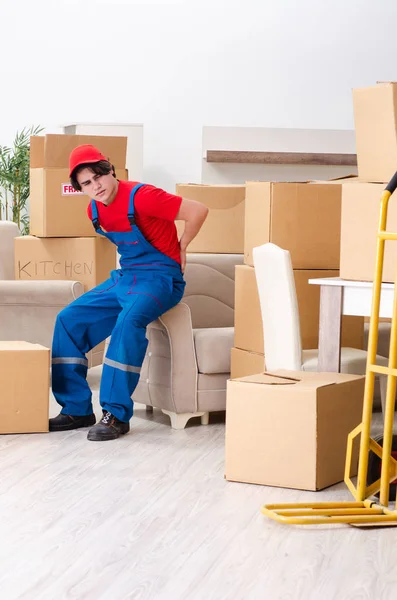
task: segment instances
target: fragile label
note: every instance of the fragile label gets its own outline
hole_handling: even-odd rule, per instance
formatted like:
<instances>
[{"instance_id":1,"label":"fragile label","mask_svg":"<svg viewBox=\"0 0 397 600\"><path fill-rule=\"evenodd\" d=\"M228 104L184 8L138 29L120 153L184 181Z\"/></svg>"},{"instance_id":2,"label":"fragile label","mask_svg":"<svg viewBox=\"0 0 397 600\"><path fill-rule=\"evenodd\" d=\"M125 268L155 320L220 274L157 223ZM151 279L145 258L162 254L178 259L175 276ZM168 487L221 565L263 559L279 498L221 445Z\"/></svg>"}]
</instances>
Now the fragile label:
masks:
<instances>
[{"instance_id":1,"label":"fragile label","mask_svg":"<svg viewBox=\"0 0 397 600\"><path fill-rule=\"evenodd\" d=\"M84 193L80 191L76 191L70 183L63 183L62 185L61 183L62 191L62 195L66 195L64 196L71 195L84 195Z\"/></svg>"}]
</instances>

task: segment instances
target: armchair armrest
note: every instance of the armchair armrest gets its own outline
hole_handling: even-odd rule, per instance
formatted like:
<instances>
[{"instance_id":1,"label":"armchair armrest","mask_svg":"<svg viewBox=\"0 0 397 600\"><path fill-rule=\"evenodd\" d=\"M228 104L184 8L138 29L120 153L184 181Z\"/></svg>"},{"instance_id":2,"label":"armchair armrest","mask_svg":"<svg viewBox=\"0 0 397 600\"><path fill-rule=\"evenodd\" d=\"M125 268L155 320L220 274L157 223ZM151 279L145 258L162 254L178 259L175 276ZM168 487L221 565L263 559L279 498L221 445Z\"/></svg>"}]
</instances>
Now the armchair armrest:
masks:
<instances>
[{"instance_id":1,"label":"armchair armrest","mask_svg":"<svg viewBox=\"0 0 397 600\"><path fill-rule=\"evenodd\" d=\"M84 293L84 286L80 281L60 280L33 280L29 281L13 280L0 280L0 340L25 340L51 348L55 320L60 311ZM105 343L103 342L91 350L87 355L89 368L102 364Z\"/></svg>"},{"instance_id":2,"label":"armchair armrest","mask_svg":"<svg viewBox=\"0 0 397 600\"><path fill-rule=\"evenodd\" d=\"M81 282L62 280L54 281L34 280L30 281L10 280L0 281L0 340L23 340L40 344L46 347L51 347L54 325L57 314L66 306L81 295L85 291Z\"/></svg>"},{"instance_id":3,"label":"armchair armrest","mask_svg":"<svg viewBox=\"0 0 397 600\"><path fill-rule=\"evenodd\" d=\"M84 287L79 281L59 280L51 280L53 281L41 280L24 281L18 280L0 280L0 305L12 305L53 306L64 307L84 293Z\"/></svg>"},{"instance_id":4,"label":"armchair armrest","mask_svg":"<svg viewBox=\"0 0 397 600\"><path fill-rule=\"evenodd\" d=\"M175 412L189 412L193 413L197 411L197 383L198 373L191 315L189 306L182 302L162 315L158 320L166 330L169 337L171 353L171 390L174 407Z\"/></svg>"}]
</instances>

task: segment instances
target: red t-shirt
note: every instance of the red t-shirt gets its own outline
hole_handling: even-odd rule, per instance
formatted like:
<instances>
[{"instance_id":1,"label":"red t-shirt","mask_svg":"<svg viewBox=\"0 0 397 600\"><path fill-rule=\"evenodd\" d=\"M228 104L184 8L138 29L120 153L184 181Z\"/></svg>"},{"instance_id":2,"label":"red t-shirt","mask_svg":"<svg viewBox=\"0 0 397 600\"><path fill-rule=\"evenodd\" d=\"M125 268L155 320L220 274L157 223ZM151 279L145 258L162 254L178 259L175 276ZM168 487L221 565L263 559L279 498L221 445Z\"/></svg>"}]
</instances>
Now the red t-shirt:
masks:
<instances>
[{"instance_id":1,"label":"red t-shirt","mask_svg":"<svg viewBox=\"0 0 397 600\"><path fill-rule=\"evenodd\" d=\"M137 189L134 199L134 213L136 224L145 238L158 250L180 263L180 248L174 221L179 210L182 198L150 185ZM118 193L111 204L107 206L100 202L97 202L99 221L105 231L114 232L124 232L132 230L127 216L131 189L135 186L137 182L119 181ZM90 220L92 217L91 202L86 209Z\"/></svg>"}]
</instances>

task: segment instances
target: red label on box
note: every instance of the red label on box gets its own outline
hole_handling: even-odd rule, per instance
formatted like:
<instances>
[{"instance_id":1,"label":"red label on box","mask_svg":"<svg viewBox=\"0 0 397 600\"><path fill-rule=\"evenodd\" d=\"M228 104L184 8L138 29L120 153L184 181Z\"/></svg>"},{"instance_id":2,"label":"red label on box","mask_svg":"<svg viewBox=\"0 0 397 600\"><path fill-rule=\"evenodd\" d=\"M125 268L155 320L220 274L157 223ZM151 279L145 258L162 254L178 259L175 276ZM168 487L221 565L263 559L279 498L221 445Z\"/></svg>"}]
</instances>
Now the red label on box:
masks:
<instances>
[{"instance_id":1,"label":"red label on box","mask_svg":"<svg viewBox=\"0 0 397 600\"><path fill-rule=\"evenodd\" d=\"M63 183L65 184L61 184L62 190L62 195L84 195L84 193L80 191L76 191L70 183Z\"/></svg>"}]
</instances>

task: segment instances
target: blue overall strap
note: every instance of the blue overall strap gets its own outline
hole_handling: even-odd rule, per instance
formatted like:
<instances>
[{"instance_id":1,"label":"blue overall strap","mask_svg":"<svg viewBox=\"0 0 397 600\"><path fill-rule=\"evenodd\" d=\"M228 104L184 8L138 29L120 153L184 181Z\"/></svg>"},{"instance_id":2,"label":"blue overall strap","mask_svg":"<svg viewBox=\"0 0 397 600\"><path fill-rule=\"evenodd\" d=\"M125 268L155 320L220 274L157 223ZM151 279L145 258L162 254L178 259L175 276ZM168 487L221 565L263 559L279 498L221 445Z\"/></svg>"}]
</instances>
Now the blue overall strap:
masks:
<instances>
[{"instance_id":1,"label":"blue overall strap","mask_svg":"<svg viewBox=\"0 0 397 600\"><path fill-rule=\"evenodd\" d=\"M96 231L100 228L99 220L98 216L98 212L95 200L91 200L92 222L94 227Z\"/></svg>"},{"instance_id":2,"label":"blue overall strap","mask_svg":"<svg viewBox=\"0 0 397 600\"><path fill-rule=\"evenodd\" d=\"M134 210L134 200L135 194L139 188L143 187L146 184L142 183L139 183L141 184L138 184L131 190L129 204L128 215L127 215L131 226L135 225Z\"/></svg>"}]
</instances>

